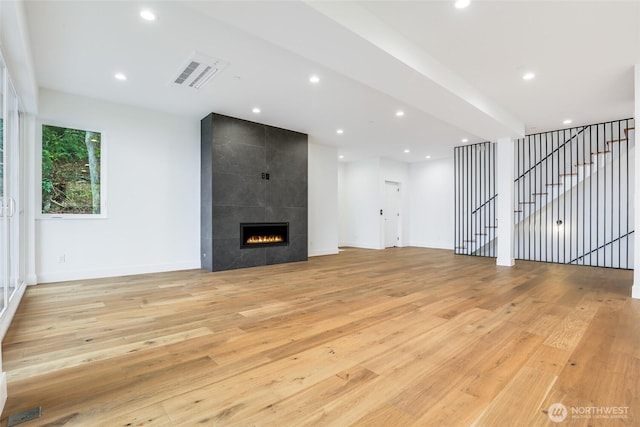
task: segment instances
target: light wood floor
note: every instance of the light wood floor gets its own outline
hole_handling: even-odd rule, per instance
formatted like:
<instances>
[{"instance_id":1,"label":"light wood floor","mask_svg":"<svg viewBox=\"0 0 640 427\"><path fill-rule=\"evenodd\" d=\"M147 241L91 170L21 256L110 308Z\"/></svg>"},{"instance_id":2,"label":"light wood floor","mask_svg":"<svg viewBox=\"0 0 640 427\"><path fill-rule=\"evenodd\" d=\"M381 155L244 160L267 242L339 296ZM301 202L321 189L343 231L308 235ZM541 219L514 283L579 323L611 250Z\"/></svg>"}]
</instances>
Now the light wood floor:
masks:
<instances>
[{"instance_id":1,"label":"light wood floor","mask_svg":"<svg viewBox=\"0 0 640 427\"><path fill-rule=\"evenodd\" d=\"M308 262L215 273L189 271L44 285L30 287L2 345L3 365L8 375L9 396L1 425L8 415L41 404L42 418L21 425L139 426L239 425L302 426L310 425L427 426L455 425L504 426L555 425L640 426L640 301L629 299L632 271L520 262L513 269L496 267L494 259L456 256L449 251L411 248L376 251L349 249L339 255L313 258ZM569 417L561 424L552 423L545 411L556 401L568 407L626 407L626 418Z\"/></svg>"}]
</instances>

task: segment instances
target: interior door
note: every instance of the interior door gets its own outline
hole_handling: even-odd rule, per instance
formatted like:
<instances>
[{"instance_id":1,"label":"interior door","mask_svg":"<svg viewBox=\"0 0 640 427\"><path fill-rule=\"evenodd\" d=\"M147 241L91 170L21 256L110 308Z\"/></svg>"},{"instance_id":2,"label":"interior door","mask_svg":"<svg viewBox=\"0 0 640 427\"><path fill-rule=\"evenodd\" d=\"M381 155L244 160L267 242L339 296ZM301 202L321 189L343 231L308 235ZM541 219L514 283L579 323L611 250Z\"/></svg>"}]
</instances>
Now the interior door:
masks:
<instances>
[{"instance_id":1,"label":"interior door","mask_svg":"<svg viewBox=\"0 0 640 427\"><path fill-rule=\"evenodd\" d=\"M394 247L399 245L399 227L400 205L400 184L396 182L385 181L385 201L383 210L385 243L385 248Z\"/></svg>"}]
</instances>

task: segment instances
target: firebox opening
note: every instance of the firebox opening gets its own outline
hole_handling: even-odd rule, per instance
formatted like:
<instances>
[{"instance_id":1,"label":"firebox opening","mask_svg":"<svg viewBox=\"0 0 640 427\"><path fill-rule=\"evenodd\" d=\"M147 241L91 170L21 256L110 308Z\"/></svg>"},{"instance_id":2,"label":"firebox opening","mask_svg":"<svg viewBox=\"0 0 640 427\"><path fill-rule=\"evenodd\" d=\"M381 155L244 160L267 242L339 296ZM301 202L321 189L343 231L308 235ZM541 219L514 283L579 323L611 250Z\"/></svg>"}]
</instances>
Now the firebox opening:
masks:
<instances>
[{"instance_id":1,"label":"firebox opening","mask_svg":"<svg viewBox=\"0 0 640 427\"><path fill-rule=\"evenodd\" d=\"M289 223L240 223L240 242L241 248L249 248L271 246L283 246L288 245L289 229Z\"/></svg>"}]
</instances>

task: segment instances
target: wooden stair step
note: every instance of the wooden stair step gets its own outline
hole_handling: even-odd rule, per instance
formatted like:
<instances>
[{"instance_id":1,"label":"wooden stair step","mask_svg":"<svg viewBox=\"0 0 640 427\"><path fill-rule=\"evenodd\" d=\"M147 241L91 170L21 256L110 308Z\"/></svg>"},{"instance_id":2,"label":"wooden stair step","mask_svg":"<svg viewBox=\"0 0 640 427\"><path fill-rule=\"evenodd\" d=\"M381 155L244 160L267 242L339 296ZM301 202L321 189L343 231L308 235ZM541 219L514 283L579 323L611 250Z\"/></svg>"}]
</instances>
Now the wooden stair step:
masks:
<instances>
[{"instance_id":1,"label":"wooden stair step","mask_svg":"<svg viewBox=\"0 0 640 427\"><path fill-rule=\"evenodd\" d=\"M527 201L523 202L519 202L519 204L535 204L535 202L533 201Z\"/></svg>"},{"instance_id":2,"label":"wooden stair step","mask_svg":"<svg viewBox=\"0 0 640 427\"><path fill-rule=\"evenodd\" d=\"M591 152L592 155L604 154L612 152L609 150L603 150L605 151L601 151Z\"/></svg>"},{"instance_id":3,"label":"wooden stair step","mask_svg":"<svg viewBox=\"0 0 640 427\"><path fill-rule=\"evenodd\" d=\"M575 172L570 172L572 173L566 173L560 174L560 177L567 176L574 176L579 174Z\"/></svg>"},{"instance_id":4,"label":"wooden stair step","mask_svg":"<svg viewBox=\"0 0 640 427\"><path fill-rule=\"evenodd\" d=\"M550 184L546 184L546 186L560 186L563 184L561 183L548 183Z\"/></svg>"},{"instance_id":5,"label":"wooden stair step","mask_svg":"<svg viewBox=\"0 0 640 427\"><path fill-rule=\"evenodd\" d=\"M493 225L489 225L485 226L485 228L497 228L497 226Z\"/></svg>"},{"instance_id":6,"label":"wooden stair step","mask_svg":"<svg viewBox=\"0 0 640 427\"><path fill-rule=\"evenodd\" d=\"M520 210L514 210L514 213L521 213L524 211Z\"/></svg>"},{"instance_id":7,"label":"wooden stair step","mask_svg":"<svg viewBox=\"0 0 640 427\"><path fill-rule=\"evenodd\" d=\"M539 192L537 193L533 193L531 194L535 196L548 195L548 192Z\"/></svg>"},{"instance_id":8,"label":"wooden stair step","mask_svg":"<svg viewBox=\"0 0 640 427\"><path fill-rule=\"evenodd\" d=\"M485 233L475 233L476 236L486 236L489 234Z\"/></svg>"},{"instance_id":9,"label":"wooden stair step","mask_svg":"<svg viewBox=\"0 0 640 427\"><path fill-rule=\"evenodd\" d=\"M620 138L622 139L617 139L606 141L606 144L615 143L623 141L627 141L627 138Z\"/></svg>"},{"instance_id":10,"label":"wooden stair step","mask_svg":"<svg viewBox=\"0 0 640 427\"><path fill-rule=\"evenodd\" d=\"M593 162L579 162L575 164L574 163L574 167L583 166L592 165L595 163Z\"/></svg>"},{"instance_id":11,"label":"wooden stair step","mask_svg":"<svg viewBox=\"0 0 640 427\"><path fill-rule=\"evenodd\" d=\"M625 128L624 133L626 134L624 135L628 137L628 131L633 130L635 130L635 127L628 127L630 128Z\"/></svg>"}]
</instances>

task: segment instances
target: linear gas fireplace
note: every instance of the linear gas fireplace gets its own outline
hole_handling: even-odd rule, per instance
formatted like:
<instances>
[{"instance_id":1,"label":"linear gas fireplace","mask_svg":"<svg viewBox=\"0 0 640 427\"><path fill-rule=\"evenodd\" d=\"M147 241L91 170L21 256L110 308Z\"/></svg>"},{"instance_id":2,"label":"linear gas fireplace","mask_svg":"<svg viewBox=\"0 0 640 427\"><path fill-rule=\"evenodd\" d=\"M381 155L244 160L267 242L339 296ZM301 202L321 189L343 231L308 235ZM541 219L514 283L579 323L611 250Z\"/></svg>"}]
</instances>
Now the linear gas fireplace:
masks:
<instances>
[{"instance_id":1,"label":"linear gas fireplace","mask_svg":"<svg viewBox=\"0 0 640 427\"><path fill-rule=\"evenodd\" d=\"M240 223L240 244L241 248L250 248L270 246L286 246L289 242L289 222L285 223Z\"/></svg>"}]
</instances>

